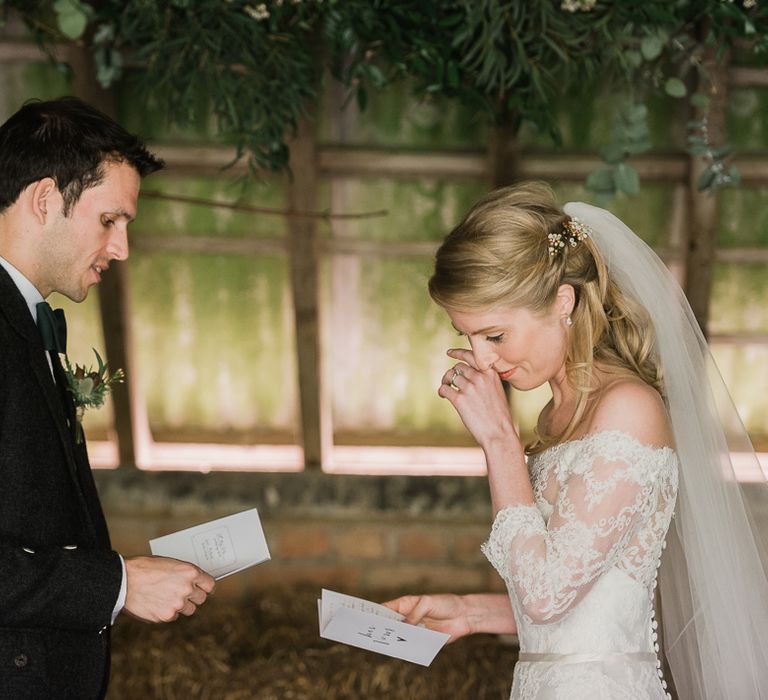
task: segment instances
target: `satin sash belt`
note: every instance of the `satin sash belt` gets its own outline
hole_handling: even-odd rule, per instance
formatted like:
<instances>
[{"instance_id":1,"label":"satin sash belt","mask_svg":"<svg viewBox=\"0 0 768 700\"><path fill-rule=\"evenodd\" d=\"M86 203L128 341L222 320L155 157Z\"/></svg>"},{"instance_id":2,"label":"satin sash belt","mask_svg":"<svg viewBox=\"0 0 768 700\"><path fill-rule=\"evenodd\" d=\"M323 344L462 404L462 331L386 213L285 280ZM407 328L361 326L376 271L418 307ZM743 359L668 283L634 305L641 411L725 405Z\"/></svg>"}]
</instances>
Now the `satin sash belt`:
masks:
<instances>
[{"instance_id":1,"label":"satin sash belt","mask_svg":"<svg viewBox=\"0 0 768 700\"><path fill-rule=\"evenodd\" d=\"M633 653L577 653L569 654L547 653L520 653L517 661L526 663L537 662L562 663L616 662L656 662L657 658L655 654L651 652L637 652Z\"/></svg>"}]
</instances>

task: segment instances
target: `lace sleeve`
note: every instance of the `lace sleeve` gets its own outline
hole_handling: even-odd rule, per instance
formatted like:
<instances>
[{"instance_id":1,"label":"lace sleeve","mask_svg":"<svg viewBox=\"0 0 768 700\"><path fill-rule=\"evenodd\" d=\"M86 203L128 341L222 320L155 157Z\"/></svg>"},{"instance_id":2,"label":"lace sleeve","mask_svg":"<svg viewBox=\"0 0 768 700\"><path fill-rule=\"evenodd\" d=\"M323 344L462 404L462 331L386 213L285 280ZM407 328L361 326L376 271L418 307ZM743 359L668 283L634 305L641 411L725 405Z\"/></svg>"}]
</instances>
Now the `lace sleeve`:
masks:
<instances>
[{"instance_id":1,"label":"lace sleeve","mask_svg":"<svg viewBox=\"0 0 768 700\"><path fill-rule=\"evenodd\" d=\"M654 527L654 522L661 524L662 518L652 519L653 514L663 509L673 496L662 486L659 460L649 461L649 452L661 452L636 443L631 450L620 441L608 445L604 441L579 450L568 473L560 477L552 514L547 523L536 506L514 506L503 509L496 516L489 539L483 546L483 551L515 595L524 614L536 624L551 623L562 618L588 591L600 575L619 562L641 564L659 553L667 527ZM649 527L633 539L643 522Z\"/></svg>"}]
</instances>

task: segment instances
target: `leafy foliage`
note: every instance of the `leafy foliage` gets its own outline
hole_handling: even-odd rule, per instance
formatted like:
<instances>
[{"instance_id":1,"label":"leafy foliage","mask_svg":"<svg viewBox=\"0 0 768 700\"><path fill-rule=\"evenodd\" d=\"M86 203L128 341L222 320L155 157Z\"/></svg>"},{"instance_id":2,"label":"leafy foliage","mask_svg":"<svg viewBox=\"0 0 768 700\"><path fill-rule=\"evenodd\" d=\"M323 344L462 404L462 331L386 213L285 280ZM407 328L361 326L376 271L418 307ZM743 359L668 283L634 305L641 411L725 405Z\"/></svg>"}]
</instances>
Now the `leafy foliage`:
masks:
<instances>
[{"instance_id":1,"label":"leafy foliage","mask_svg":"<svg viewBox=\"0 0 768 700\"><path fill-rule=\"evenodd\" d=\"M287 142L301 117L318 100L326 71L344 82L363 110L371 92L406 79L419 99L439 94L462 103L488 119L517 129L527 121L559 143L556 109L566 91L606 83L625 96L615 115L614 141L600 149L606 166L591 175L586 185L606 198L616 192L634 193L640 180L627 159L650 148L645 100L652 90L690 101L706 116L708 80L705 53L716 47L716 60L724 60L733 42L742 42L756 57L768 54L768 10L752 0L540 0L274 0L262 3L233 0L0 0L21 14L44 45L58 36L82 42L94 52L100 82L107 86L120 78L125 65L139 66L138 85L145 100L175 123L186 124L204 109L215 115L218 131L238 144L238 156L247 156L254 169L282 170L287 164ZM704 183L707 187L728 184L731 171L722 166L721 148L712 146L706 151L716 174ZM700 151L704 137L699 132L689 144ZM689 85L701 86L692 95Z\"/></svg>"}]
</instances>

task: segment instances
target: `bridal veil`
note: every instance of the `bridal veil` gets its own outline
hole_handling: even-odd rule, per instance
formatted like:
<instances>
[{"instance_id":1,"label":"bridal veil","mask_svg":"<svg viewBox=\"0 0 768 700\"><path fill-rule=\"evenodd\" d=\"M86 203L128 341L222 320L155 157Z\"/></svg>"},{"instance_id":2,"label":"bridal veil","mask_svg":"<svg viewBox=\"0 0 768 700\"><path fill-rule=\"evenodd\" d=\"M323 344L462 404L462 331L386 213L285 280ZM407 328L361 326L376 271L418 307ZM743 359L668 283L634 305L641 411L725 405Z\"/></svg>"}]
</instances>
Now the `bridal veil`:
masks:
<instances>
[{"instance_id":1,"label":"bridal veil","mask_svg":"<svg viewBox=\"0 0 768 700\"><path fill-rule=\"evenodd\" d=\"M756 473L761 473L757 458L688 303L677 282L656 254L616 217L606 210L583 203L568 203L563 210L592 228L592 238L616 283L648 310L654 325L659 358L680 467L680 491L659 575L664 649L671 668L674 685L681 700L768 700L768 553L750 513L750 508L734 470L734 459L752 460ZM761 483L761 496L768 500L768 489Z\"/></svg>"}]
</instances>

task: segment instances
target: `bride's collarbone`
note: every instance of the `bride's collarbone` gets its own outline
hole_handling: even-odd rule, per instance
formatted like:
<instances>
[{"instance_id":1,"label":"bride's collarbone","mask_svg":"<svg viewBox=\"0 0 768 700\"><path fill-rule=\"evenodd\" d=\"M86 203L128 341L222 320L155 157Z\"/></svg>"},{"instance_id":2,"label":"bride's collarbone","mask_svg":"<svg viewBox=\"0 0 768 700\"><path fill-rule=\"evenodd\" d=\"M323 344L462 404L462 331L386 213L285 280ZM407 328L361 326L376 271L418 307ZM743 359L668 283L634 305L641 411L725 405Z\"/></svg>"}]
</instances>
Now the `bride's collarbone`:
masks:
<instances>
[{"instance_id":1,"label":"bride's collarbone","mask_svg":"<svg viewBox=\"0 0 768 700\"><path fill-rule=\"evenodd\" d=\"M576 397L562 403L556 407L552 398L544 407L537 420L537 432L544 439L560 436L556 443L581 439L590 432L594 415L596 410L606 393L617 385L626 382L645 384L640 378L631 376L610 374L604 371L598 386L586 399L586 404L577 424L569 429L570 425L579 404Z\"/></svg>"}]
</instances>

